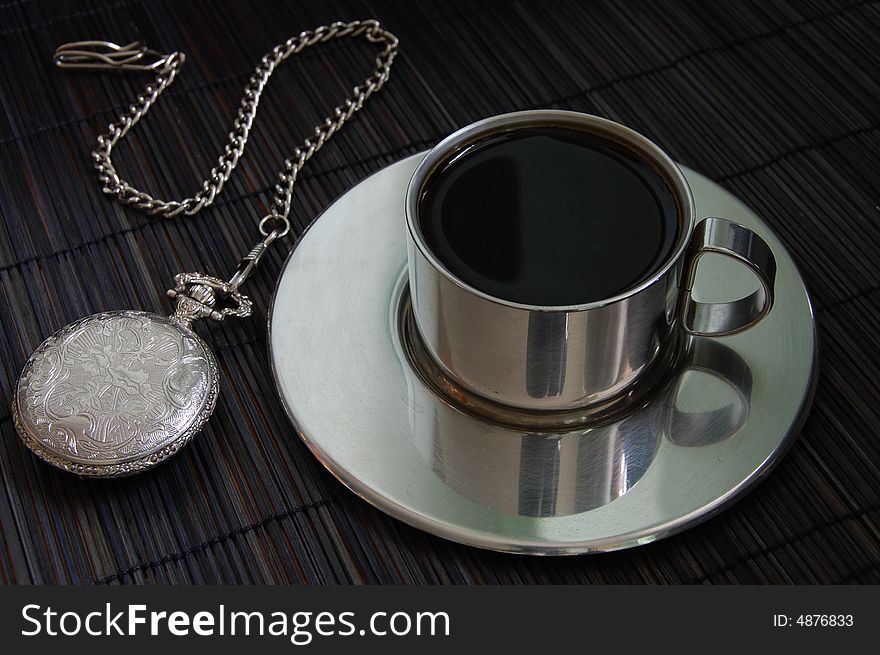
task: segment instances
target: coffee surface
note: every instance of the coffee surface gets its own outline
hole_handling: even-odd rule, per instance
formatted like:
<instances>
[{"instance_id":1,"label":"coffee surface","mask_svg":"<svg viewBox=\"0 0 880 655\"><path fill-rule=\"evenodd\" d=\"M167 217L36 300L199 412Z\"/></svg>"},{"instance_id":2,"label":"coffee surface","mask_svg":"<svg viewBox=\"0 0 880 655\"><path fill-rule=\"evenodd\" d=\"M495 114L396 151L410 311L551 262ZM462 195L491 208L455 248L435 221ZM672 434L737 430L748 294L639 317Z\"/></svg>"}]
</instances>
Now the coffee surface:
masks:
<instances>
[{"instance_id":1,"label":"coffee surface","mask_svg":"<svg viewBox=\"0 0 880 655\"><path fill-rule=\"evenodd\" d=\"M661 177L627 148L588 133L560 128L522 129L475 143L433 174L419 201L419 222L427 245L452 274L473 287L498 298L531 305L576 305L613 297L649 278L670 256L677 235L677 214L674 196Z\"/></svg>"}]
</instances>

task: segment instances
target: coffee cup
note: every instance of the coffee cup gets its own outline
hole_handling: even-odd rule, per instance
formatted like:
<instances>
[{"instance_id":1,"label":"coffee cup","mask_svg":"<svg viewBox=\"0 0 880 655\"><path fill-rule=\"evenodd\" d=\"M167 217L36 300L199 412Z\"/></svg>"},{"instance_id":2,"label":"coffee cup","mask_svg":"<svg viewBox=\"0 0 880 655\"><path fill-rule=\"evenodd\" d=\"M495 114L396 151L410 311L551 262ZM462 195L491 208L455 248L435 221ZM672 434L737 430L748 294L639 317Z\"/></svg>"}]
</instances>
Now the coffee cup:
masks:
<instances>
[{"instance_id":1,"label":"coffee cup","mask_svg":"<svg viewBox=\"0 0 880 655\"><path fill-rule=\"evenodd\" d=\"M600 406L632 392L652 372L674 364L684 336L719 337L736 334L757 324L772 309L775 261L768 244L747 227L720 217L698 219L689 183L673 160L647 138L613 121L577 112L538 110L493 116L458 130L431 149L413 173L405 198L410 296L416 333L429 357L454 384L485 399L521 410L556 412ZM692 296L700 257L709 252L731 257L754 272L760 284L754 292L733 302L699 302Z\"/></svg>"}]
</instances>

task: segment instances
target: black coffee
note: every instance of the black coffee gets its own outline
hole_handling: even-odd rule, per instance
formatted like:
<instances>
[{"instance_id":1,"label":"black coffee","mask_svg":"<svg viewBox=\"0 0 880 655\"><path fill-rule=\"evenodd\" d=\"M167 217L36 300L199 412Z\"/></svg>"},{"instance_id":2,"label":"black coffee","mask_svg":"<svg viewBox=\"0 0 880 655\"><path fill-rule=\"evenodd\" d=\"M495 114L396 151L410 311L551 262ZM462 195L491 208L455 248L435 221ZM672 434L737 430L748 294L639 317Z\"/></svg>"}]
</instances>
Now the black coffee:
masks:
<instances>
[{"instance_id":1,"label":"black coffee","mask_svg":"<svg viewBox=\"0 0 880 655\"><path fill-rule=\"evenodd\" d=\"M649 277L669 256L677 235L676 199L661 177L625 147L587 133L559 128L524 129L477 142L435 172L420 199L419 218L426 243L450 272L468 284L498 298L533 305L574 305L605 299L621 293Z\"/></svg>"}]
</instances>

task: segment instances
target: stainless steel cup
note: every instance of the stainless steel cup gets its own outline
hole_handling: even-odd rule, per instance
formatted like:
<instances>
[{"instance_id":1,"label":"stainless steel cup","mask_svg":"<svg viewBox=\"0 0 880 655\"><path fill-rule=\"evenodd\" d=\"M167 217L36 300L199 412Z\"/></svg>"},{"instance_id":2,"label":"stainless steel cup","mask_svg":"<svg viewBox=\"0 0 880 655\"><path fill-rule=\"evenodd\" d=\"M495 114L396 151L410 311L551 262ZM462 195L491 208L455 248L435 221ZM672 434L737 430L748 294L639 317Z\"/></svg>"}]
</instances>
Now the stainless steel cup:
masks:
<instances>
[{"instance_id":1,"label":"stainless steel cup","mask_svg":"<svg viewBox=\"0 0 880 655\"><path fill-rule=\"evenodd\" d=\"M751 327L772 309L775 261L768 244L746 227L715 216L697 222L693 198L687 181L675 163L653 142L623 125L594 116L574 112L539 110L506 114L485 119L457 131L435 146L416 169L405 194L410 292L416 328L427 353L447 376L464 388L484 398L521 409L540 411L565 411L603 404L630 392L650 370L670 364L684 334L703 336L731 335ZM419 200L445 164L466 148L487 137L533 127L561 127L590 133L627 147L659 174L674 194L677 206L677 237L671 254L650 277L618 295L600 301L568 306L526 305L494 297L461 281L444 266L427 245L420 225ZM748 296L730 303L699 303L691 296L699 258L708 251L732 257L754 271L761 287Z\"/></svg>"}]
</instances>

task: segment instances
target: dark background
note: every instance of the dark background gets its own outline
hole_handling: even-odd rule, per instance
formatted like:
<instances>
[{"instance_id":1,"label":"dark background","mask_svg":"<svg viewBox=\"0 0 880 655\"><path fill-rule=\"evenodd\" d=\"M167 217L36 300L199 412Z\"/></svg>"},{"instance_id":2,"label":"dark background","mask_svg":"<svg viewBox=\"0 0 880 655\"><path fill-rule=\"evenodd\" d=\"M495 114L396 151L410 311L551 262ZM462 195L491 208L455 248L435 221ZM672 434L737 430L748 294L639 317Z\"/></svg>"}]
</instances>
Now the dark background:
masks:
<instances>
[{"instance_id":1,"label":"dark background","mask_svg":"<svg viewBox=\"0 0 880 655\"><path fill-rule=\"evenodd\" d=\"M880 466L877 320L880 316L880 81L880 6L874 2L484 2L241 2L1 0L0 22L0 581L10 583L262 583L603 583L624 582L703 583L880 582ZM161 50L181 49L189 58L184 73L118 153L117 165L134 184L173 199L191 195L222 149L242 89L260 56L287 37L323 22L374 16L398 34L402 47L388 86L307 167L296 192L293 215L299 231L336 197L373 171L429 146L459 126L492 114L527 108L565 108L604 115L643 132L681 161L723 184L757 211L789 246L812 292L821 335L822 370L815 405L801 437L774 474L737 505L701 526L656 544L620 553L557 559L501 555L449 543L392 520L349 493L328 474L296 438L274 393L266 356L266 307L287 248L275 248L246 289L255 302L254 318L198 328L217 352L224 382L216 413L204 432L177 457L150 473L121 481L83 481L38 462L16 438L8 410L15 379L30 352L50 333L82 315L117 307L169 312L164 293L177 271L198 270L225 275L252 243L279 163L372 64L370 47L342 42L307 52L276 74L265 97L248 152L215 206L190 219L164 221L123 209L101 194L88 158L96 137L148 82L144 75L70 74L52 69L51 54L59 43L91 37L125 42L141 36Z\"/></svg>"}]
</instances>

